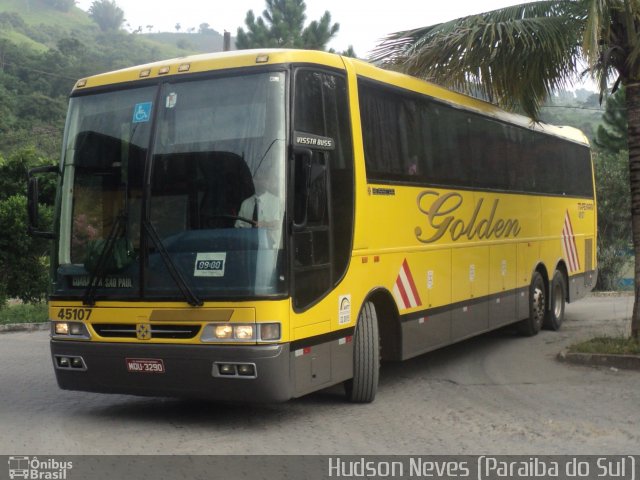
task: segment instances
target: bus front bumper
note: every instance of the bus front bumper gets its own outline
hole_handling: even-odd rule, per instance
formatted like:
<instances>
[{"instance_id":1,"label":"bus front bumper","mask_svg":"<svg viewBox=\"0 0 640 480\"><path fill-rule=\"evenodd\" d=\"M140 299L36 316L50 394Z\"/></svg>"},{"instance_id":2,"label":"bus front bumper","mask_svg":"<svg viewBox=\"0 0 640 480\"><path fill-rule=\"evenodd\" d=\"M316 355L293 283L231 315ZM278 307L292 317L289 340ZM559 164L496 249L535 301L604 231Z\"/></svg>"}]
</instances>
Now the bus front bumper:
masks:
<instances>
[{"instance_id":1,"label":"bus front bumper","mask_svg":"<svg viewBox=\"0 0 640 480\"><path fill-rule=\"evenodd\" d=\"M93 392L187 398L199 398L226 401L255 402L280 402L292 398L289 345L237 346L146 344L134 343L109 343L51 340L52 358L58 384L63 389Z\"/></svg>"}]
</instances>

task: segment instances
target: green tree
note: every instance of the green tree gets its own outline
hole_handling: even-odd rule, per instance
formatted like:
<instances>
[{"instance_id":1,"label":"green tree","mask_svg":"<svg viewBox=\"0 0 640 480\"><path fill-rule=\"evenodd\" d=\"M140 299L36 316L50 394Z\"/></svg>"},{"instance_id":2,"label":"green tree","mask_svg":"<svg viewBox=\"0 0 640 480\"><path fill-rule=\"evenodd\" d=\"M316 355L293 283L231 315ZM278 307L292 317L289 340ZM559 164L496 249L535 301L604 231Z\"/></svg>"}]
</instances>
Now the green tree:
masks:
<instances>
[{"instance_id":1,"label":"green tree","mask_svg":"<svg viewBox=\"0 0 640 480\"><path fill-rule=\"evenodd\" d=\"M627 131L628 127L625 103L624 87L607 99L606 108L603 118L604 125L599 126L596 134L595 143L597 146L609 152L616 153L623 150L627 150Z\"/></svg>"},{"instance_id":2,"label":"green tree","mask_svg":"<svg viewBox=\"0 0 640 480\"><path fill-rule=\"evenodd\" d=\"M596 186L598 201L598 261L599 267L597 288L604 290L614 290L619 284L623 270L629 258L628 252L632 243L630 213L628 156L627 147L627 119L625 107L625 95L623 87L608 98L602 120L604 125L599 125L594 143L600 148L594 156L594 164L597 181Z\"/></svg>"},{"instance_id":3,"label":"green tree","mask_svg":"<svg viewBox=\"0 0 640 480\"><path fill-rule=\"evenodd\" d=\"M594 167L597 180L596 189L598 200L598 282L596 287L601 290L613 290L617 289L622 275L622 271L629 258L628 253L632 243L631 236L628 154L624 149L618 152L596 151L594 155Z\"/></svg>"},{"instance_id":4,"label":"green tree","mask_svg":"<svg viewBox=\"0 0 640 480\"><path fill-rule=\"evenodd\" d=\"M626 86L626 107L628 118L629 171L630 197L635 266L635 301L632 319L632 337L640 339L640 2L636 0L543 0L504 8L439 24L391 34L374 52L373 59L389 66L465 92L478 89L489 99L511 109L520 109L532 118L538 120L540 105L554 92L573 83L578 79L583 64L599 85L601 99L608 91L609 81L614 80L614 89L619 85Z\"/></svg>"},{"instance_id":5,"label":"green tree","mask_svg":"<svg viewBox=\"0 0 640 480\"><path fill-rule=\"evenodd\" d=\"M25 302L41 301L46 295L48 288L48 251L51 245L46 240L34 238L27 235L26 184L25 180L28 169L36 166L49 165L54 163L38 156L33 149L23 149L6 159L0 156L0 228L3 233L0 237L0 306L4 305L7 297L18 298ZM56 185L54 179L43 177L41 187L41 217L44 228L50 228L52 216L52 206L54 202Z\"/></svg>"},{"instance_id":6,"label":"green tree","mask_svg":"<svg viewBox=\"0 0 640 480\"><path fill-rule=\"evenodd\" d=\"M261 17L256 18L252 10L248 11L245 20L247 31L240 27L237 32L236 43L236 49L263 48L267 47L282 48L298 48L318 50L325 50L328 43L337 33L339 29L339 23L332 24L330 12L326 11L320 20L311 22L307 27L304 27L306 6L304 0L266 0L267 7L263 12Z\"/></svg>"},{"instance_id":7,"label":"green tree","mask_svg":"<svg viewBox=\"0 0 640 480\"><path fill-rule=\"evenodd\" d=\"M88 11L90 16L98 25L102 31L106 32L119 30L124 22L124 11L118 7L114 0L97 0L93 2Z\"/></svg>"}]
</instances>

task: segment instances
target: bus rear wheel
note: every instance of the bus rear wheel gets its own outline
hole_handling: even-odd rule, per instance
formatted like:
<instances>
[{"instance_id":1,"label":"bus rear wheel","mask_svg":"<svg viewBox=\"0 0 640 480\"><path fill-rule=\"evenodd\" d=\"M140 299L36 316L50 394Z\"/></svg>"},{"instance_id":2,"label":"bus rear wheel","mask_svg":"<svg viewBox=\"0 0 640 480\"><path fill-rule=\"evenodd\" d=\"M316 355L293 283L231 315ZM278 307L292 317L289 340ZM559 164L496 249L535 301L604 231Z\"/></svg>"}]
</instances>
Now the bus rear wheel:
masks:
<instances>
[{"instance_id":1,"label":"bus rear wheel","mask_svg":"<svg viewBox=\"0 0 640 480\"><path fill-rule=\"evenodd\" d=\"M550 287L550 307L546 314L544 322L544 327L547 329L556 331L560 329L564 319L565 305L567 290L565 279L563 273L556 269Z\"/></svg>"},{"instance_id":2,"label":"bus rear wheel","mask_svg":"<svg viewBox=\"0 0 640 480\"><path fill-rule=\"evenodd\" d=\"M354 337L353 378L345 382L345 388L347 399L355 403L369 403L374 400L377 390L379 378L380 350L379 332L375 305L371 302L366 302L363 306L359 315Z\"/></svg>"},{"instance_id":3,"label":"bus rear wheel","mask_svg":"<svg viewBox=\"0 0 640 480\"><path fill-rule=\"evenodd\" d=\"M529 292L529 317L519 322L518 327L519 332L525 336L532 336L537 334L542 327L544 321L546 309L546 298L544 281L542 275L538 272L534 272L531 282Z\"/></svg>"}]
</instances>

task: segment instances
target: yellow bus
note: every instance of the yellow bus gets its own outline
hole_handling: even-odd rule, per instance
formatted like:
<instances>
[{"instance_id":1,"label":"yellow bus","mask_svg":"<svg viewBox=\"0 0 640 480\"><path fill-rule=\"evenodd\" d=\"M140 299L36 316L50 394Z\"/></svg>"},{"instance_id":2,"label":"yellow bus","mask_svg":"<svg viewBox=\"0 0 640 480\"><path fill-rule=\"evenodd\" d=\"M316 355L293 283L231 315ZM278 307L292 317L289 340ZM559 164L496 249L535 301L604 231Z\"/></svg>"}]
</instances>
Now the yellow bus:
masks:
<instances>
[{"instance_id":1,"label":"yellow bus","mask_svg":"<svg viewBox=\"0 0 640 480\"><path fill-rule=\"evenodd\" d=\"M590 292L596 277L596 208L590 150L585 136L575 129L539 125L483 102L401 74L382 70L361 61L323 52L287 50L262 50L207 54L154 63L82 79L72 89L60 167L54 232L38 232L37 179L43 168L30 174L30 226L35 233L54 237L50 304L52 361L59 386L64 389L142 395L208 398L233 401L286 401L342 382L351 402L370 402L376 395L381 360L403 360L512 323L525 335L562 326L565 304Z\"/></svg>"}]
</instances>

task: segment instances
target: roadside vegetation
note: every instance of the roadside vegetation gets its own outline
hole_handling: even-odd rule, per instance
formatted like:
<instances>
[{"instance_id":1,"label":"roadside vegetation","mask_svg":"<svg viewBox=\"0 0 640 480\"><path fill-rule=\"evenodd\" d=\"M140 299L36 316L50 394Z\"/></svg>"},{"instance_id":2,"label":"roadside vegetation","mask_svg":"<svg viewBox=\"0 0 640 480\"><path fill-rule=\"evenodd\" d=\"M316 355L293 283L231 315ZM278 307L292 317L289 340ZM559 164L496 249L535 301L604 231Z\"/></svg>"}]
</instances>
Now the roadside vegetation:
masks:
<instances>
[{"instance_id":1,"label":"roadside vegetation","mask_svg":"<svg viewBox=\"0 0 640 480\"><path fill-rule=\"evenodd\" d=\"M5 305L0 310L0 325L10 324L33 323L42 323L48 321L48 312L46 303L40 302L41 303Z\"/></svg>"},{"instance_id":2,"label":"roadside vegetation","mask_svg":"<svg viewBox=\"0 0 640 480\"><path fill-rule=\"evenodd\" d=\"M628 355L640 355L640 343L632 338L626 337L616 337L605 336L601 337L596 337L587 341L576 344L569 347L568 351L572 353L601 354Z\"/></svg>"}]
</instances>

